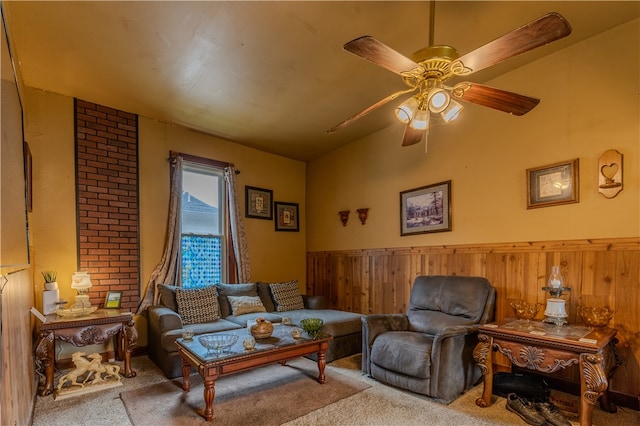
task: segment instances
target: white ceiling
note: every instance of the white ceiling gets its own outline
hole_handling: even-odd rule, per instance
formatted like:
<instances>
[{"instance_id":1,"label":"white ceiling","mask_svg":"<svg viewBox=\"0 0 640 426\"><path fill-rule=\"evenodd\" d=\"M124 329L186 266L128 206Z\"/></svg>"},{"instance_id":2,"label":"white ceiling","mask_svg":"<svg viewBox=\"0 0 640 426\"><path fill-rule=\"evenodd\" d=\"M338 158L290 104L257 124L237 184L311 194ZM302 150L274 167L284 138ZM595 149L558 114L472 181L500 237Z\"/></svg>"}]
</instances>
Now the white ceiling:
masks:
<instances>
[{"instance_id":1,"label":"white ceiling","mask_svg":"<svg viewBox=\"0 0 640 426\"><path fill-rule=\"evenodd\" d=\"M15 66L25 85L135 113L157 120L175 123L262 150L305 161L394 124L392 102L333 135L325 130L404 86L399 77L341 49L344 43L362 35L371 35L406 56L429 44L429 3L424 1L286 2L259 1L211 2L161 1L39 2L2 0ZM435 17L435 44L449 44L464 54L548 12L557 11L569 21L573 29L571 36L470 76L469 81L484 82L511 69L640 16L640 1L534 2L437 1ZM500 87L517 93L519 87Z\"/></svg>"}]
</instances>

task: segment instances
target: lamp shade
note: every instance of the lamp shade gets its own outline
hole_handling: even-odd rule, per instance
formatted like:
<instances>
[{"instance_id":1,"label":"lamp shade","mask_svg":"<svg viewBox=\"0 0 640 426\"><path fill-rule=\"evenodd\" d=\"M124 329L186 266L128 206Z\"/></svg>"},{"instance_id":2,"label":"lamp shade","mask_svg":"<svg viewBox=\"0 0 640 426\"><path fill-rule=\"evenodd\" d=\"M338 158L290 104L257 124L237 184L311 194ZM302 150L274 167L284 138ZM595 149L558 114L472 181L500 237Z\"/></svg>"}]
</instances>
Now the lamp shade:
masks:
<instances>
[{"instance_id":1,"label":"lamp shade","mask_svg":"<svg viewBox=\"0 0 640 426\"><path fill-rule=\"evenodd\" d=\"M76 272L72 275L72 279L71 288L80 291L85 291L89 289L92 285L89 274L86 272Z\"/></svg>"},{"instance_id":2,"label":"lamp shade","mask_svg":"<svg viewBox=\"0 0 640 426\"><path fill-rule=\"evenodd\" d=\"M395 114L399 121L405 124L410 122L413 117L418 106L418 100L414 97L410 97L397 107L395 111Z\"/></svg>"}]
</instances>

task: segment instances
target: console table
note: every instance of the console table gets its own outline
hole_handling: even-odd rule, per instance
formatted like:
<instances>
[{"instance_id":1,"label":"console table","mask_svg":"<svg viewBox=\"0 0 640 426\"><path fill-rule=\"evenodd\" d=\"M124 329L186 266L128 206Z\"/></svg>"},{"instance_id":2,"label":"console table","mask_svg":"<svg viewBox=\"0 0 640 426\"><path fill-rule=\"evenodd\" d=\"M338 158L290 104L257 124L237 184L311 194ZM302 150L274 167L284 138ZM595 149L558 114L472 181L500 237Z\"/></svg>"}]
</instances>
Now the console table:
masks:
<instances>
[{"instance_id":1,"label":"console table","mask_svg":"<svg viewBox=\"0 0 640 426\"><path fill-rule=\"evenodd\" d=\"M609 378L620 364L615 349L617 330L610 328L591 328L584 326L565 325L558 326L537 321L506 320L501 322L487 324L480 327L478 336L479 342L472 355L480 368L484 378L484 389L482 397L476 399L476 404L481 407L491 406L491 400L493 381L493 352L497 351L507 356L511 363L519 367L551 374L572 365L579 365L580 379L580 405L579 418L581 426L591 426L593 407L599 398L603 410L616 413L616 407L609 400L607 391Z\"/></svg>"},{"instance_id":2,"label":"console table","mask_svg":"<svg viewBox=\"0 0 640 426\"><path fill-rule=\"evenodd\" d=\"M40 323L39 327L40 335L35 349L36 371L40 377L39 384L41 396L49 395L54 391L55 338L77 347L103 343L114 336L118 336L116 347L116 358L120 360L124 359L124 375L129 378L137 374L131 367L131 353L137 342L138 337L134 326L133 313L114 309L101 309L85 316L77 317L61 317L56 314L46 315L46 321Z\"/></svg>"}]
</instances>

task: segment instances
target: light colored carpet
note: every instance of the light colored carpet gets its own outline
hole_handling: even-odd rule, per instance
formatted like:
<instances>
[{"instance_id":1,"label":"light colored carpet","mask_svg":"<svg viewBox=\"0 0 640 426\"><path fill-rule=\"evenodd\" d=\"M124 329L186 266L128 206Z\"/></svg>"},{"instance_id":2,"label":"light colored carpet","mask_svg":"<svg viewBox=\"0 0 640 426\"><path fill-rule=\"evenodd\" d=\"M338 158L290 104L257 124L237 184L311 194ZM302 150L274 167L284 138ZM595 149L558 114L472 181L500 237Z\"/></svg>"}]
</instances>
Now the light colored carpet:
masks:
<instances>
[{"instance_id":1,"label":"light colored carpet","mask_svg":"<svg viewBox=\"0 0 640 426\"><path fill-rule=\"evenodd\" d=\"M526 425L521 419L505 409L505 399L496 397L491 407L482 409L475 405L475 399L481 395L483 386L477 386L450 404L443 405L425 397L390 387L362 375L360 369L360 356L354 356L333 362L327 366L327 373L335 371L371 385L371 387L288 422L286 426L329 425L352 426L361 425L456 425ZM106 426L126 426L131 425L120 396L121 392L145 387L152 384L168 381L158 369L147 357L134 357L132 362L139 376L132 379L123 379L123 386L84 396L57 401L50 396L36 398L33 426L73 426L77 425ZM593 418L595 426L623 426L640 425L640 412L620 407L617 414L604 413L596 405ZM577 419L571 417L572 425L578 425ZM244 409L239 405L238 410Z\"/></svg>"},{"instance_id":2,"label":"light colored carpet","mask_svg":"<svg viewBox=\"0 0 640 426\"><path fill-rule=\"evenodd\" d=\"M338 401L370 387L371 385L333 370L326 372L326 384L317 383L318 370L317 363L304 358L287 361L287 365L273 364L241 373L223 377L215 382L214 421L218 425L233 426L259 425L276 426ZM142 388L121 393L121 398L134 426L159 425L201 425L208 424L201 416L204 408L203 389L203 379L195 373L191 378L191 388L188 393L182 392L182 379L167 381Z\"/></svg>"}]
</instances>

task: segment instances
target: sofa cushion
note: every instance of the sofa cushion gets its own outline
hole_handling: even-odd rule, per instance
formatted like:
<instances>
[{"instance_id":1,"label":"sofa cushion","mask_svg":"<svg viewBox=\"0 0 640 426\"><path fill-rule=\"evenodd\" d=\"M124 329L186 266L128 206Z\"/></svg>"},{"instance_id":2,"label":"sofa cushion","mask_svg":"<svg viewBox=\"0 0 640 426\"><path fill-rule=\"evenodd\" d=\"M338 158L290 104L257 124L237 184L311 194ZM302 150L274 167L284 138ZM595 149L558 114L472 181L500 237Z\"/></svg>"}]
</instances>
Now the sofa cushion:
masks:
<instances>
[{"instance_id":1,"label":"sofa cushion","mask_svg":"<svg viewBox=\"0 0 640 426\"><path fill-rule=\"evenodd\" d=\"M181 317L184 324L188 324L212 322L219 318L218 296L217 291L215 286L203 287L205 288L190 289L176 288L176 300L178 307L178 312Z\"/></svg>"},{"instance_id":2,"label":"sofa cushion","mask_svg":"<svg viewBox=\"0 0 640 426\"><path fill-rule=\"evenodd\" d=\"M176 290L177 286L174 286L166 284L159 284L158 288L160 295L160 303L165 306L176 312L178 311L176 299Z\"/></svg>"},{"instance_id":3,"label":"sofa cushion","mask_svg":"<svg viewBox=\"0 0 640 426\"><path fill-rule=\"evenodd\" d=\"M236 316L249 313L262 312L266 312L265 308L261 301L260 297L256 296L227 296L232 311L232 315Z\"/></svg>"},{"instance_id":4,"label":"sofa cushion","mask_svg":"<svg viewBox=\"0 0 640 426\"><path fill-rule=\"evenodd\" d=\"M260 298L267 312L272 312L276 311L276 309L273 301L271 292L270 287L270 283L262 282L257 282L257 291Z\"/></svg>"},{"instance_id":5,"label":"sofa cushion","mask_svg":"<svg viewBox=\"0 0 640 426\"><path fill-rule=\"evenodd\" d=\"M225 318L232 314L231 308L227 296L258 296L256 285L255 283L246 283L232 284L220 283L215 285L218 289L220 308L220 314L222 318Z\"/></svg>"},{"instance_id":6,"label":"sofa cushion","mask_svg":"<svg viewBox=\"0 0 640 426\"><path fill-rule=\"evenodd\" d=\"M280 283L273 283L269 286L274 300L277 312L283 312L300 309L304 309L304 305L302 297L300 293L297 280L292 280L292 281Z\"/></svg>"},{"instance_id":7,"label":"sofa cushion","mask_svg":"<svg viewBox=\"0 0 640 426\"><path fill-rule=\"evenodd\" d=\"M329 334L334 337L338 337L361 333L362 329L361 314L343 311L328 309L314 310L308 309L289 311L282 315L290 317L292 324L299 325L301 320L305 318L318 318L322 319L324 323L321 332Z\"/></svg>"}]
</instances>

